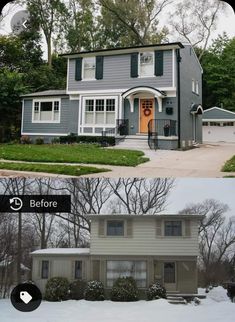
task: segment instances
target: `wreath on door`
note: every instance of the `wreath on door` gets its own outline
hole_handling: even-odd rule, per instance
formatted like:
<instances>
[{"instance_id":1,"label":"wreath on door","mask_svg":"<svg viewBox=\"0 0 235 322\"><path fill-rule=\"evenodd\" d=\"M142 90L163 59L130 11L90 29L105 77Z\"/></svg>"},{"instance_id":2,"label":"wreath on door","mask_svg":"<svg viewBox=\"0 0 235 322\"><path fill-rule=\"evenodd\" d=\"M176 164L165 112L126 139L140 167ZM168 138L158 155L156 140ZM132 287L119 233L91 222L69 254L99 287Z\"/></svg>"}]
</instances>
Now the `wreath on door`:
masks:
<instances>
[{"instance_id":1,"label":"wreath on door","mask_svg":"<svg viewBox=\"0 0 235 322\"><path fill-rule=\"evenodd\" d=\"M144 108L144 115L147 117L151 115L151 109L150 108L146 108L145 110Z\"/></svg>"}]
</instances>

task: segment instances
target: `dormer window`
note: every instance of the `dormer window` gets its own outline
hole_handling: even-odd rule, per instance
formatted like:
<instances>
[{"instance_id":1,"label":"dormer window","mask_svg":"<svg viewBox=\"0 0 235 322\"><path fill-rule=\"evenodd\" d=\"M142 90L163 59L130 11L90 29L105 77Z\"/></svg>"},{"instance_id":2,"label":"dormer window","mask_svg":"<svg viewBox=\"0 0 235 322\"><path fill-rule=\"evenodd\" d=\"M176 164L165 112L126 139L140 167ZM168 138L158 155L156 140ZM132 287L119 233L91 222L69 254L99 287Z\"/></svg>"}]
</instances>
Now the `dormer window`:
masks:
<instances>
[{"instance_id":1,"label":"dormer window","mask_svg":"<svg viewBox=\"0 0 235 322\"><path fill-rule=\"evenodd\" d=\"M107 236L124 236L124 221L120 220L108 220L107 223Z\"/></svg>"},{"instance_id":2,"label":"dormer window","mask_svg":"<svg viewBox=\"0 0 235 322\"><path fill-rule=\"evenodd\" d=\"M88 58L84 58L83 63L83 79L88 80L96 79L95 78L96 66L96 62L95 57L86 57Z\"/></svg>"},{"instance_id":3,"label":"dormer window","mask_svg":"<svg viewBox=\"0 0 235 322\"><path fill-rule=\"evenodd\" d=\"M154 75L154 53L152 52L142 52L144 53L140 53L140 76L143 77L150 77Z\"/></svg>"}]
</instances>

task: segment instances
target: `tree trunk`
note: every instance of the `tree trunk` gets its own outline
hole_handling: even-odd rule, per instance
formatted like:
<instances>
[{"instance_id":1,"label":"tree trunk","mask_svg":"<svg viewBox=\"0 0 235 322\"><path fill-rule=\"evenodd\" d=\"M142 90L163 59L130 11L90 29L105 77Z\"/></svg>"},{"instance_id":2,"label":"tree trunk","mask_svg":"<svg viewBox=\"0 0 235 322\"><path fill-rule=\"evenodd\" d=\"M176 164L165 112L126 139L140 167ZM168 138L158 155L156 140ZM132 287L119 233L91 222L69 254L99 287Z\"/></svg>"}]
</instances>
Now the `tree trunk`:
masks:
<instances>
[{"instance_id":1,"label":"tree trunk","mask_svg":"<svg viewBox=\"0 0 235 322\"><path fill-rule=\"evenodd\" d=\"M22 253L22 215L20 212L18 215L18 230L17 247L17 282L18 284L21 283L21 271Z\"/></svg>"},{"instance_id":2,"label":"tree trunk","mask_svg":"<svg viewBox=\"0 0 235 322\"><path fill-rule=\"evenodd\" d=\"M52 67L52 47L51 42L51 38L50 36L47 40L47 44L48 56L47 54L48 58L48 66L51 67Z\"/></svg>"}]
</instances>

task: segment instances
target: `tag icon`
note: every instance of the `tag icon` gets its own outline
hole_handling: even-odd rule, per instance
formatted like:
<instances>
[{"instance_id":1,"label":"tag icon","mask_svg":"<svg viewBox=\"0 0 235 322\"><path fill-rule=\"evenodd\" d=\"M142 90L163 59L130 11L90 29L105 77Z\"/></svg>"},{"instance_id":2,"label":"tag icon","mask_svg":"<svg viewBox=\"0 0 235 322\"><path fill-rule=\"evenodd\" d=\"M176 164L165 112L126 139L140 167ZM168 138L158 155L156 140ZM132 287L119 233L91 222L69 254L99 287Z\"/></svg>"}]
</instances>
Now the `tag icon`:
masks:
<instances>
[{"instance_id":1,"label":"tag icon","mask_svg":"<svg viewBox=\"0 0 235 322\"><path fill-rule=\"evenodd\" d=\"M32 296L26 291L21 291L20 294L20 299L26 304L27 304L32 300Z\"/></svg>"}]
</instances>

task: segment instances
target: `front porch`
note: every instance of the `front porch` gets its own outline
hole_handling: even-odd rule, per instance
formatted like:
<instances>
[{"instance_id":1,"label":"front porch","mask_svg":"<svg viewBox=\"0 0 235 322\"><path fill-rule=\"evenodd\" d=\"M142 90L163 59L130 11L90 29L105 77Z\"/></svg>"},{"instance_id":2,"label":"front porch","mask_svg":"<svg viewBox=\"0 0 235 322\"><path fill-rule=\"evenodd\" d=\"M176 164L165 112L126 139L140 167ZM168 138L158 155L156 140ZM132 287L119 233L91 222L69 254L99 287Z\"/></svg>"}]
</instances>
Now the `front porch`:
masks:
<instances>
[{"instance_id":1,"label":"front porch","mask_svg":"<svg viewBox=\"0 0 235 322\"><path fill-rule=\"evenodd\" d=\"M153 119L149 120L148 125L148 133L142 133L138 132L135 134L131 134L129 131L129 119L119 119L115 128L106 131L102 131L102 135L105 143L105 138L111 136L116 138L116 143L119 148L137 149L140 148L144 150L147 149L161 149L172 150L177 149L178 145L177 127L177 123L175 120L167 119Z\"/></svg>"}]
</instances>

